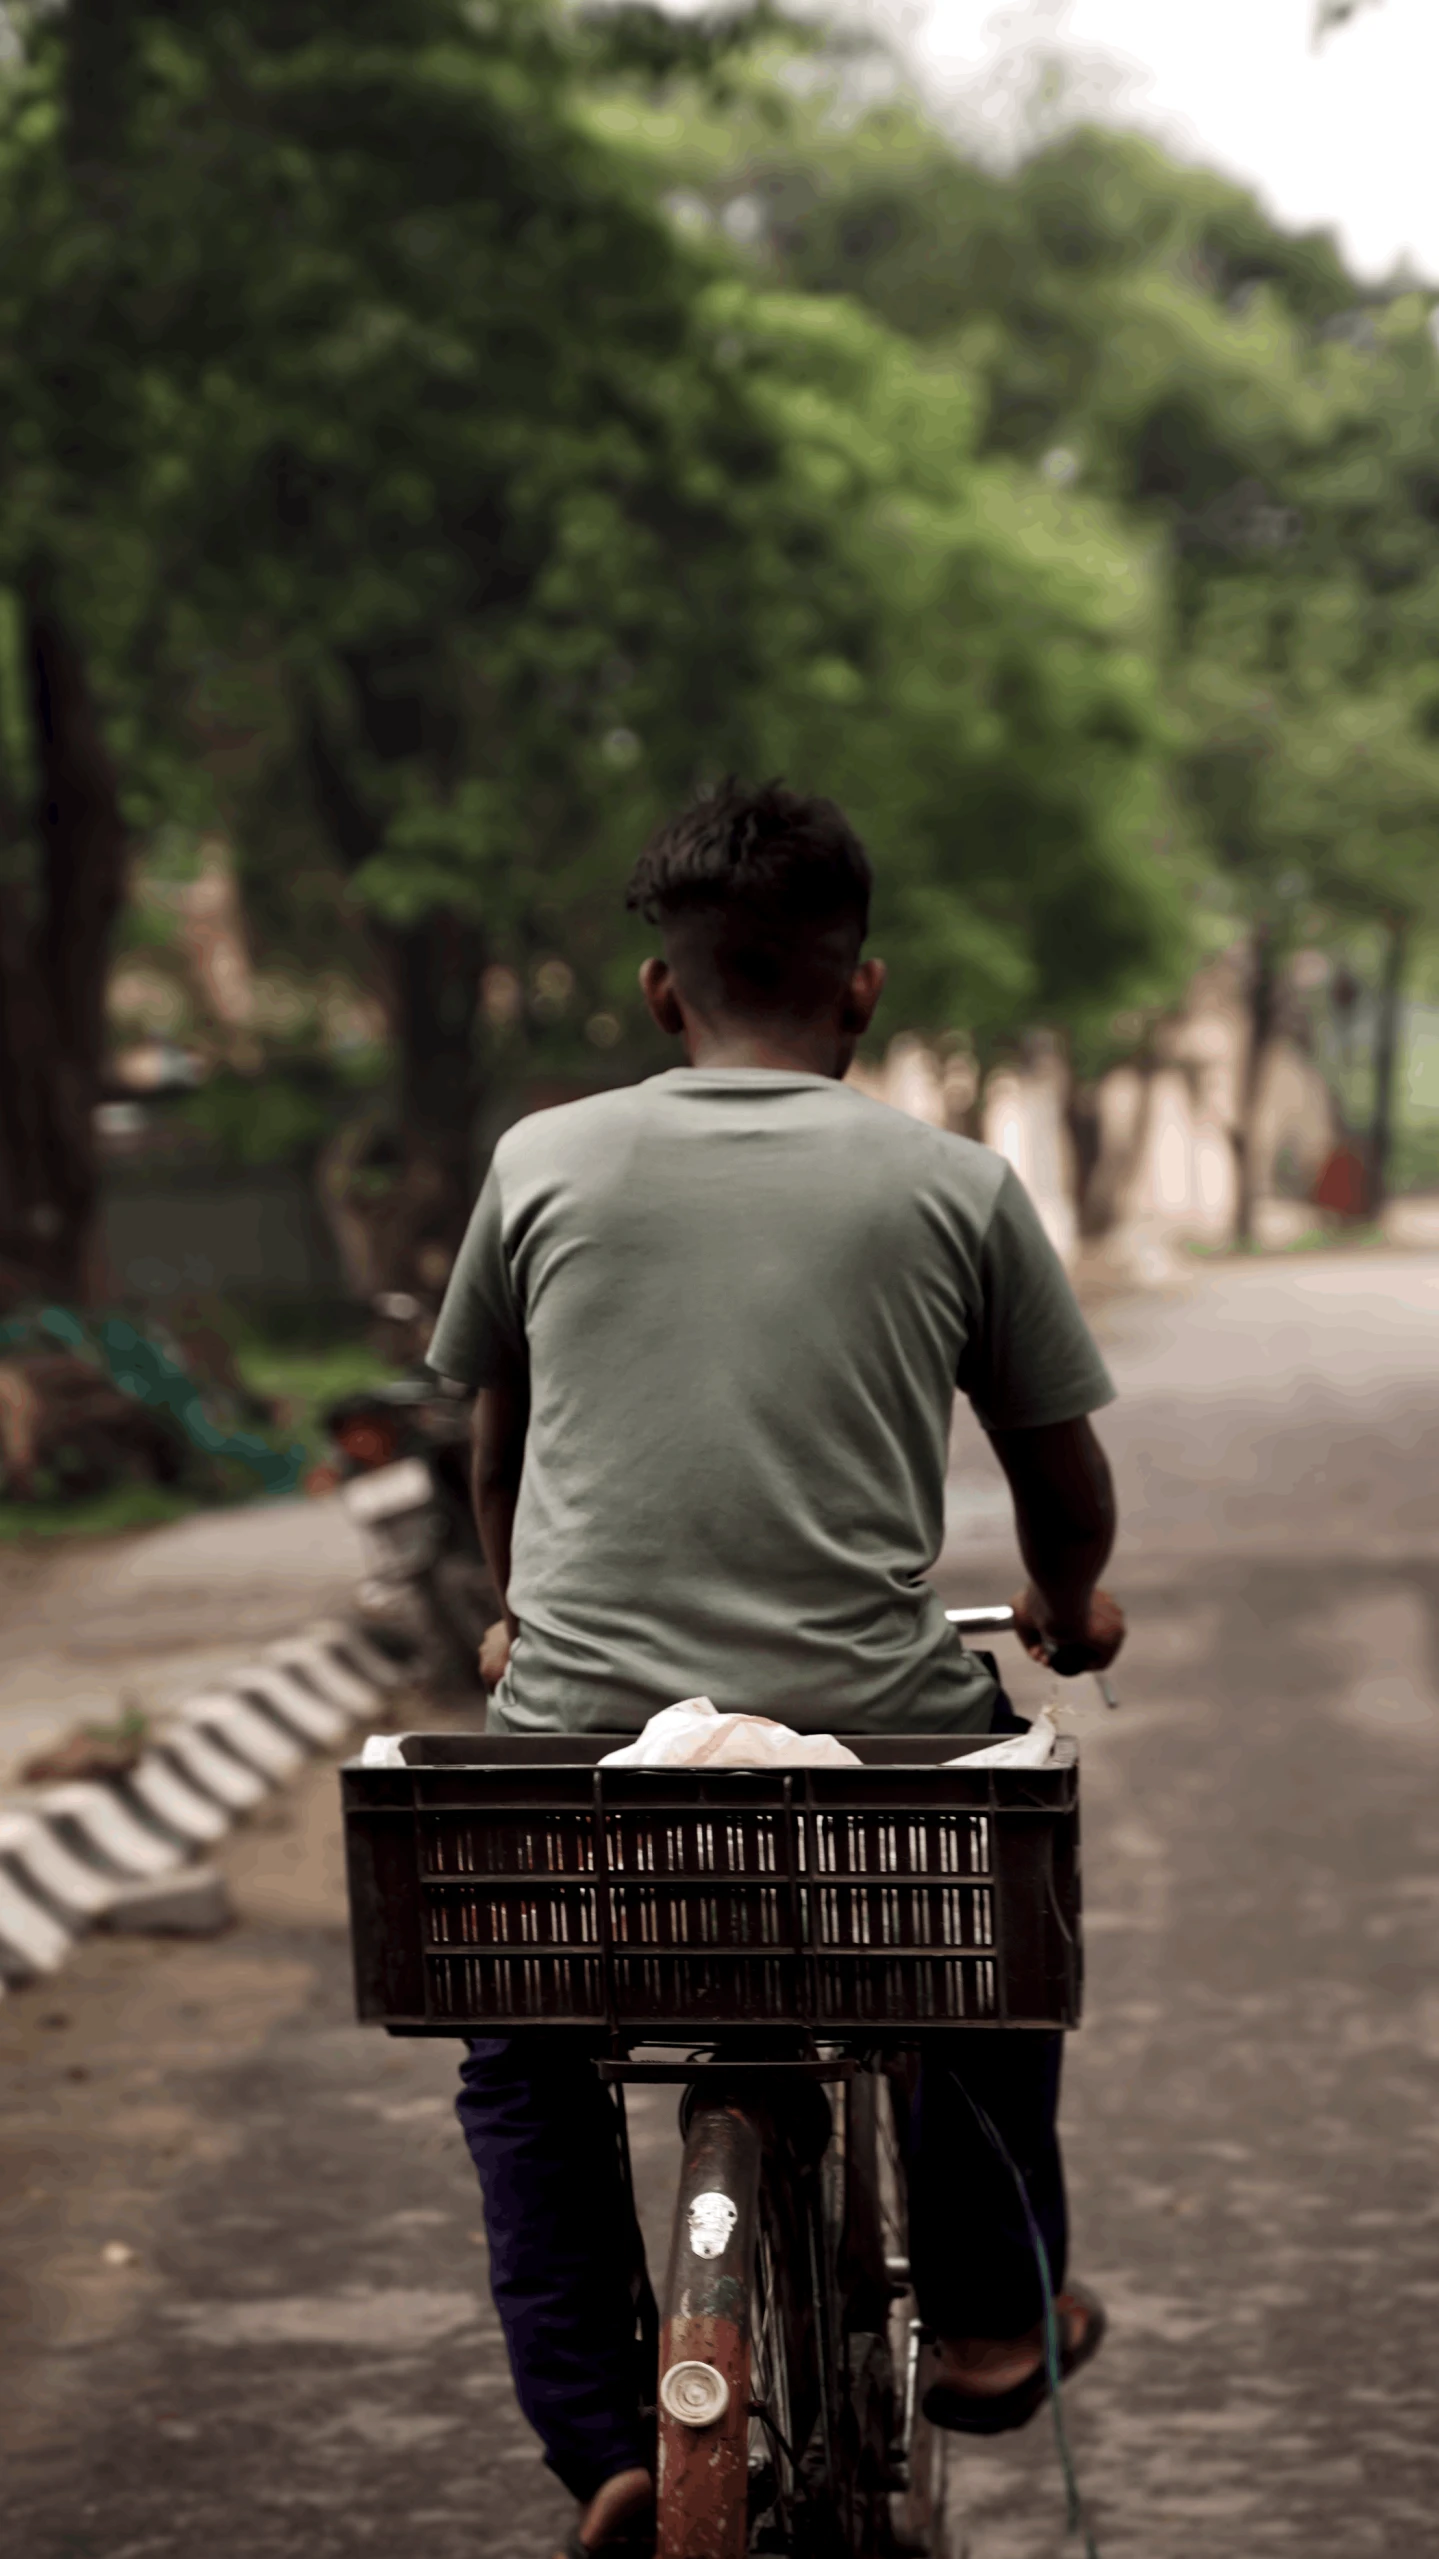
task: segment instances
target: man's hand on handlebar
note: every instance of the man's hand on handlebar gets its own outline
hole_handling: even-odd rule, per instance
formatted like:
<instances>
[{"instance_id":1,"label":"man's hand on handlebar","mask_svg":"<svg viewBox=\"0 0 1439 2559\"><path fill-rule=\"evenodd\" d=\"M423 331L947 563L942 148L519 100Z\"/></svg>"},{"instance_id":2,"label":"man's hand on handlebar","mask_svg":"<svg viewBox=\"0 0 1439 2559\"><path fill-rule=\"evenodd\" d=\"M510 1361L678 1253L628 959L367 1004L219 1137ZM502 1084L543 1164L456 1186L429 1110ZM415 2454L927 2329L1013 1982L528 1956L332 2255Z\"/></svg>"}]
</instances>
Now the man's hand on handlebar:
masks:
<instances>
[{"instance_id":1,"label":"man's hand on handlebar","mask_svg":"<svg viewBox=\"0 0 1439 2559\"><path fill-rule=\"evenodd\" d=\"M1059 1622L1032 1583L1014 1600L1015 1632L1032 1658L1066 1677L1106 1670L1120 1651L1127 1631L1123 1610L1107 1591L1095 1590L1080 1620Z\"/></svg>"},{"instance_id":2,"label":"man's hand on handlebar","mask_svg":"<svg viewBox=\"0 0 1439 2559\"><path fill-rule=\"evenodd\" d=\"M509 1661L511 1645L511 1636L508 1622L502 1619L493 1624L486 1630L479 1651L479 1668L482 1681L487 1689L493 1691L503 1677Z\"/></svg>"}]
</instances>

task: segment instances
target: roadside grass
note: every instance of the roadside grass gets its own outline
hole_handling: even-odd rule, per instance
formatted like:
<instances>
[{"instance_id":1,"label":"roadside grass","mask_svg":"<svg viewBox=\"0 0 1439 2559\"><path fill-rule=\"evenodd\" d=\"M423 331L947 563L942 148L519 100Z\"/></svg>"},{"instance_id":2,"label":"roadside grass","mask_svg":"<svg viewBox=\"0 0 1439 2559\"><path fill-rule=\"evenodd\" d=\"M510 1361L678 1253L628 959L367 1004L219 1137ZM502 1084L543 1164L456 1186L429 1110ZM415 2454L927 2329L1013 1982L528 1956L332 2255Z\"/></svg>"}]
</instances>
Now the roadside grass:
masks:
<instances>
[{"instance_id":1,"label":"roadside grass","mask_svg":"<svg viewBox=\"0 0 1439 2559\"><path fill-rule=\"evenodd\" d=\"M204 1506L187 1490L142 1483L116 1485L101 1494L69 1502L0 1502L0 1543L11 1544L65 1537L109 1537L168 1524Z\"/></svg>"}]
</instances>

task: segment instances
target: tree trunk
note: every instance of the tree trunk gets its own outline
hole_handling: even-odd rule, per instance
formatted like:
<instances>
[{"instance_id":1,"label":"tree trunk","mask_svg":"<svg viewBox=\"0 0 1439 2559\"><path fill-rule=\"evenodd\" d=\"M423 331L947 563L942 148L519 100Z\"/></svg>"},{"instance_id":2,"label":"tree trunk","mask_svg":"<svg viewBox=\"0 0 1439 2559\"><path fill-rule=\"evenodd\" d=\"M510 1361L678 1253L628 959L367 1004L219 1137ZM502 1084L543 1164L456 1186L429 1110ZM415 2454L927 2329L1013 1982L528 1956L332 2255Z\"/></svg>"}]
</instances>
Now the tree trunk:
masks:
<instances>
[{"instance_id":1,"label":"tree trunk","mask_svg":"<svg viewBox=\"0 0 1439 2559\"><path fill-rule=\"evenodd\" d=\"M1391 915L1386 921L1386 941L1378 1000L1375 1049L1373 1109L1367 1152L1367 1205L1370 1218L1379 1216L1387 1199L1393 1137L1394 1103L1404 969L1407 957L1409 927L1406 919Z\"/></svg>"},{"instance_id":2,"label":"tree trunk","mask_svg":"<svg viewBox=\"0 0 1439 2559\"><path fill-rule=\"evenodd\" d=\"M1067 1094L1066 1121L1074 1173L1076 1221L1079 1237L1087 1240L1102 1231L1104 1220L1099 1208L1096 1178L1100 1170L1102 1134L1096 1085L1080 1082L1071 1076Z\"/></svg>"},{"instance_id":3,"label":"tree trunk","mask_svg":"<svg viewBox=\"0 0 1439 2559\"><path fill-rule=\"evenodd\" d=\"M386 961L392 992L392 1014L401 1057L399 1108L400 1160L396 1185L385 1201L382 1243L387 1285L433 1298L442 1287L466 1227L474 1199L473 1132L478 1103L477 1012L485 943L479 927L438 911L405 931L376 926L374 935Z\"/></svg>"},{"instance_id":4,"label":"tree trunk","mask_svg":"<svg viewBox=\"0 0 1439 2559\"><path fill-rule=\"evenodd\" d=\"M34 814L20 810L15 790L0 817L12 863L0 887L0 1303L44 1296L85 1303L103 1281L98 1243L99 1166L93 1119L100 1093L110 946L125 893L128 847L115 776L88 684L81 651L58 609L47 564L37 556L22 582L35 797ZM130 73L142 29L134 0L69 0L63 23L63 147L80 206L113 235L124 216L113 198L112 170L122 156Z\"/></svg>"},{"instance_id":5,"label":"tree trunk","mask_svg":"<svg viewBox=\"0 0 1439 2559\"><path fill-rule=\"evenodd\" d=\"M115 778L79 654L42 579L34 580L25 597L35 761L39 781L33 878L0 885L0 1266L0 1286L10 1298L40 1294L84 1303L96 1293L100 1277L98 1244L99 1170L93 1117L101 1091L109 949L125 892L127 845ZM11 839L28 832L11 820Z\"/></svg>"},{"instance_id":6,"label":"tree trunk","mask_svg":"<svg viewBox=\"0 0 1439 2559\"><path fill-rule=\"evenodd\" d=\"M357 1167L350 1169L343 1213L365 1219L372 1239L371 1266L379 1287L435 1298L443 1284L473 1206L473 1130L481 1089L478 1040L480 981L487 951L481 926L441 910L406 928L371 917L368 930L387 977L389 1018L400 1056L398 1155L390 1184L367 1205ZM315 803L344 870L354 872L378 850L382 831L358 792L316 706L306 716L306 747Z\"/></svg>"},{"instance_id":7,"label":"tree trunk","mask_svg":"<svg viewBox=\"0 0 1439 2559\"><path fill-rule=\"evenodd\" d=\"M1095 1242L1121 1226L1127 1209L1132 1209L1132 1185L1150 1142L1153 1121L1155 1069L1148 1042L1123 1070L1134 1078L1134 1109L1127 1130L1114 1126L1121 1114L1112 1110L1108 1129L1100 1118L1098 1087L1089 1088L1085 1103L1071 1109L1070 1127L1079 1179L1079 1234L1084 1241Z\"/></svg>"},{"instance_id":8,"label":"tree trunk","mask_svg":"<svg viewBox=\"0 0 1439 2559\"><path fill-rule=\"evenodd\" d=\"M1263 923L1256 928L1251 948L1248 995L1249 1033L1237 1122L1230 1134L1236 1169L1235 1244L1245 1247L1252 1243L1258 1182L1256 1122L1264 1071L1276 1024L1278 1004L1278 974L1271 928Z\"/></svg>"}]
</instances>

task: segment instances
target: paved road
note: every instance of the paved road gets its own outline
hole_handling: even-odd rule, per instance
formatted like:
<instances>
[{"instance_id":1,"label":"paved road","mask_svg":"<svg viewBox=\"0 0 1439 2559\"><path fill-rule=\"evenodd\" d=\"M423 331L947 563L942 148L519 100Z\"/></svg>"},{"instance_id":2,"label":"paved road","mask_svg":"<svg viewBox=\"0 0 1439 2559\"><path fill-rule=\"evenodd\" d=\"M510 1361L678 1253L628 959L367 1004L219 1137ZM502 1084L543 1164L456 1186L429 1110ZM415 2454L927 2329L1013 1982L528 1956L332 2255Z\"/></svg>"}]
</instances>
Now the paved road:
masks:
<instances>
[{"instance_id":1,"label":"paved road","mask_svg":"<svg viewBox=\"0 0 1439 2559\"><path fill-rule=\"evenodd\" d=\"M341 1501L297 1498L202 1514L157 1531L112 1541L0 1549L0 1785L26 1755L79 1722L110 1722L127 1695L152 1712L174 1707L253 1658L257 1647L348 1605L361 1567L360 1542Z\"/></svg>"},{"instance_id":2,"label":"paved road","mask_svg":"<svg viewBox=\"0 0 1439 2559\"><path fill-rule=\"evenodd\" d=\"M1439 2437L1430 2329L1439 2289L1439 1675L1434 1654L1439 1581L1439 1259L1214 1267L1182 1298L1112 1305L1100 1318L1126 1398L1109 1423L1127 1503L1122 1583L1136 1607L1121 1713L1085 1725L1091 2010L1072 2051L1067 2112L1079 2266L1105 2292L1113 2343L1072 2394L1071 2430L1104 2559L1263 2559L1266 2553L1422 2554L1439 2547ZM330 1773L323 1771L229 1850L242 1922L215 1946L91 1942L58 1985L2 2010L0 2423L13 2455L0 2548L33 2559L245 2559L539 2559L563 2516L510 2405L487 2299L475 2201L449 2118L449 2051L365 2040L348 2023ZM964 2454L957 2466L975 2559L1061 2559L1064 2520L1050 2444L1038 2426L1017 2444ZM1007 1588L1015 1569L978 1450L960 1435L945 1580L963 1598ZM660 2097L642 2109L638 2144L651 2219L662 2221L670 2110ZM1032 1704L1044 1683L1026 1668L1015 1686Z\"/></svg>"}]
</instances>

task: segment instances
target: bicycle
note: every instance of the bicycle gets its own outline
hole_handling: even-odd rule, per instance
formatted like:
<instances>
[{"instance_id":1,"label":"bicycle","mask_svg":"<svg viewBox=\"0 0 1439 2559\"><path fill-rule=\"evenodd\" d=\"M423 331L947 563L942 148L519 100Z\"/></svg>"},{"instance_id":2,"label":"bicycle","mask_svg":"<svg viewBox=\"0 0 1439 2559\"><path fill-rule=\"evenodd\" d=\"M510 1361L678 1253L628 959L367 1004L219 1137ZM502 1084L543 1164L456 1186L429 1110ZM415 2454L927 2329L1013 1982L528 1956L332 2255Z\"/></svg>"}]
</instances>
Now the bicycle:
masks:
<instances>
[{"instance_id":1,"label":"bicycle","mask_svg":"<svg viewBox=\"0 0 1439 2559\"><path fill-rule=\"evenodd\" d=\"M721 2059L687 2085L685 2153L661 2313L658 2386L657 2551L663 2559L742 2559L742 2553L838 2554L928 2550L943 2518L943 2467L920 2411L922 2334L909 2306L910 2276L904 2238L903 2176L888 2102L890 2079L847 2056L818 2061L807 2076L796 2065L758 2065L762 2088L739 2089Z\"/></svg>"},{"instance_id":2,"label":"bicycle","mask_svg":"<svg viewBox=\"0 0 1439 2559\"><path fill-rule=\"evenodd\" d=\"M396 1764L343 1771L358 2014L398 2033L452 2035L544 2025L589 2036L616 2101L616 2137L630 2182L623 2091L635 2082L678 2086L684 2153L665 2284L644 2338L657 2378L657 2559L855 2559L931 2549L944 2529L944 2461L922 2411L928 2341L915 2312L905 2221L904 2123L918 2051L935 2028L1074 2026L1080 2003L1077 1752L1066 1740L1043 1768L962 1767L987 1736L848 1737L860 1767L772 1771L600 1768L613 1736L519 1738L404 1735ZM1009 1628L1009 1609L950 1612L967 1635Z\"/></svg>"}]
</instances>

